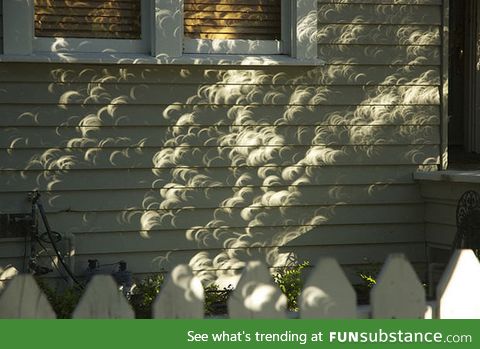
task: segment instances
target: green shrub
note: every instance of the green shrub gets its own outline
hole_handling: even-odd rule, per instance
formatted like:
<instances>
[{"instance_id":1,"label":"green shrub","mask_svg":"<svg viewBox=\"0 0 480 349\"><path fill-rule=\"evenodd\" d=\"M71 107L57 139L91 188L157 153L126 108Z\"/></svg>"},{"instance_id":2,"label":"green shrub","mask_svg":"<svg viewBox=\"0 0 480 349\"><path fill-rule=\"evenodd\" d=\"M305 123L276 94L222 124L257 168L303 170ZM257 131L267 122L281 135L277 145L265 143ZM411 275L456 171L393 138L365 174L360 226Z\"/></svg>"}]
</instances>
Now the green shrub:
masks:
<instances>
[{"instance_id":1,"label":"green shrub","mask_svg":"<svg viewBox=\"0 0 480 349\"><path fill-rule=\"evenodd\" d=\"M139 282L137 282L130 299L131 304L137 318L152 318L152 305L157 295L160 291L163 284L165 280L164 274L160 274L162 273L148 276Z\"/></svg>"},{"instance_id":2,"label":"green shrub","mask_svg":"<svg viewBox=\"0 0 480 349\"><path fill-rule=\"evenodd\" d=\"M40 278L36 278L37 283L40 288L44 293L56 314L58 319L67 319L71 318L72 314L80 299L83 292L79 288L71 287L67 288L61 292L53 289L44 279Z\"/></svg>"},{"instance_id":3,"label":"green shrub","mask_svg":"<svg viewBox=\"0 0 480 349\"><path fill-rule=\"evenodd\" d=\"M211 284L205 287L205 315L223 315L227 314L227 304L228 298L233 290L232 284L222 289L221 290L217 284Z\"/></svg>"},{"instance_id":4,"label":"green shrub","mask_svg":"<svg viewBox=\"0 0 480 349\"><path fill-rule=\"evenodd\" d=\"M152 306L154 301L161 289L165 280L164 274L160 273L151 275L137 282L130 297L130 302L137 318L152 318ZM298 310L297 298L301 292L303 287L302 276L303 269L309 266L309 261L304 261L303 263L279 268L273 276L275 282L287 298L288 309L294 311ZM58 318L70 318L82 295L82 291L76 288L68 288L60 293L52 288L42 278L37 278L37 282L47 297L57 315ZM230 285L222 289L217 284L211 284L205 287L205 314L210 316L215 315L223 315L227 313L227 300L234 288Z\"/></svg>"},{"instance_id":5,"label":"green shrub","mask_svg":"<svg viewBox=\"0 0 480 349\"><path fill-rule=\"evenodd\" d=\"M152 306L154 301L161 289L165 280L164 274L156 274L147 277L142 280L137 282L130 299L131 304L135 312L137 318L152 318ZM205 311L206 315L213 315L226 314L226 304L228 297L233 289L231 285L221 290L218 285L212 284L205 287Z\"/></svg>"},{"instance_id":6,"label":"green shrub","mask_svg":"<svg viewBox=\"0 0 480 349\"><path fill-rule=\"evenodd\" d=\"M303 288L302 273L303 270L311 264L307 260L302 263L284 267L277 269L278 271L272 276L275 282L287 298L287 306L289 310L294 311L298 311L298 306L297 299L301 292Z\"/></svg>"}]
</instances>

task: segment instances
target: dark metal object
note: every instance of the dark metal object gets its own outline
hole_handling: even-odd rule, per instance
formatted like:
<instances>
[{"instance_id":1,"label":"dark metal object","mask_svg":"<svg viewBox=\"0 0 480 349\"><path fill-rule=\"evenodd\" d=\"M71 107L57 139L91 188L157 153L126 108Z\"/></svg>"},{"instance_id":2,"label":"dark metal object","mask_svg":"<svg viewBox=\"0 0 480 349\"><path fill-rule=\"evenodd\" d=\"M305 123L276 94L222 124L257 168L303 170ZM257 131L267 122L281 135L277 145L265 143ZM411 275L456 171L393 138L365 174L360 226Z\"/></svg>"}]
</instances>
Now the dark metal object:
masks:
<instances>
[{"instance_id":1,"label":"dark metal object","mask_svg":"<svg viewBox=\"0 0 480 349\"><path fill-rule=\"evenodd\" d=\"M40 198L41 194L37 191L33 191L30 196L32 203L32 217L36 217L36 210L40 215L40 217L44 226L46 230L46 235L50 241L58 260L71 279L81 288L83 289L83 286L76 278L70 268L65 262L57 246L56 242L56 238L61 235L58 233L56 234L52 231L49 223L42 203Z\"/></svg>"},{"instance_id":2,"label":"dark metal object","mask_svg":"<svg viewBox=\"0 0 480 349\"><path fill-rule=\"evenodd\" d=\"M119 267L118 271L112 274L115 280L126 297L129 298L130 295L134 284L133 281L132 273L131 272L127 270L127 263L123 260L118 263Z\"/></svg>"},{"instance_id":3,"label":"dark metal object","mask_svg":"<svg viewBox=\"0 0 480 349\"><path fill-rule=\"evenodd\" d=\"M462 195L457 204L456 217L457 232L453 244L453 249L472 249L476 250L480 249L480 195L474 191L467 191Z\"/></svg>"},{"instance_id":4,"label":"dark metal object","mask_svg":"<svg viewBox=\"0 0 480 349\"><path fill-rule=\"evenodd\" d=\"M86 281L88 283L94 275L98 274L99 270L99 263L97 259L89 259L88 262L88 266L85 273Z\"/></svg>"}]
</instances>

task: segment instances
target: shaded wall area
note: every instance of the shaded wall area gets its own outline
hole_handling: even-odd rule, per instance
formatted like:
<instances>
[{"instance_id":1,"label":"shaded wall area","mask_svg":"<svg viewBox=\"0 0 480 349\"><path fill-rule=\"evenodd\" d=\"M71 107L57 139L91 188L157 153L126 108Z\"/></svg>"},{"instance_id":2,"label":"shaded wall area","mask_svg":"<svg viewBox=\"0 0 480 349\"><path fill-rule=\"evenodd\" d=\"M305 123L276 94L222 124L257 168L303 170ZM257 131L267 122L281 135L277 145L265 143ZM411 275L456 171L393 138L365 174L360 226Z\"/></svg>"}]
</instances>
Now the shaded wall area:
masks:
<instances>
[{"instance_id":1,"label":"shaded wall area","mask_svg":"<svg viewBox=\"0 0 480 349\"><path fill-rule=\"evenodd\" d=\"M437 173L421 174L417 174L416 177L420 186L422 198L425 202L425 227L427 254L427 259L430 264L429 271L428 281L430 293L434 294L435 287L439 281L452 255L453 248L457 235L457 209L461 220L466 221L466 216L472 213L472 209L476 204L473 199L463 200L458 210L459 201L464 193L468 191L474 191L480 194L480 175L474 171L442 171ZM474 232L474 236L478 236L478 232ZM476 246L469 246L473 248Z\"/></svg>"},{"instance_id":2,"label":"shaded wall area","mask_svg":"<svg viewBox=\"0 0 480 349\"><path fill-rule=\"evenodd\" d=\"M428 244L435 248L448 251L447 256L452 246L457 229L456 222L456 216L457 204L463 193L470 190L480 193L480 184L477 180L474 182L470 180L457 178L453 180L435 178L430 180L426 179L420 180L421 192L422 196L425 200L426 239ZM445 174L446 178L449 172L448 170Z\"/></svg>"},{"instance_id":3,"label":"shaded wall area","mask_svg":"<svg viewBox=\"0 0 480 349\"><path fill-rule=\"evenodd\" d=\"M3 0L0 0L0 54L3 53Z\"/></svg>"},{"instance_id":4,"label":"shaded wall area","mask_svg":"<svg viewBox=\"0 0 480 349\"><path fill-rule=\"evenodd\" d=\"M121 66L0 63L0 212L5 213L28 212L27 192L35 188L44 192L44 200L51 224L57 231L74 235L75 272L82 273L91 257L107 264L124 258L133 272L144 273L170 269L174 264L188 261L204 280L233 277L247 260L260 258L272 266L282 266L293 260L310 260L313 265L320 255L334 255L353 275L366 264L382 262L388 253L404 252L419 269L425 264L424 205L412 173L418 170L436 170L439 160L441 1L361 1L320 1L318 39L320 56L327 64L317 67ZM0 241L0 265L22 263L24 251L22 238Z\"/></svg>"}]
</instances>

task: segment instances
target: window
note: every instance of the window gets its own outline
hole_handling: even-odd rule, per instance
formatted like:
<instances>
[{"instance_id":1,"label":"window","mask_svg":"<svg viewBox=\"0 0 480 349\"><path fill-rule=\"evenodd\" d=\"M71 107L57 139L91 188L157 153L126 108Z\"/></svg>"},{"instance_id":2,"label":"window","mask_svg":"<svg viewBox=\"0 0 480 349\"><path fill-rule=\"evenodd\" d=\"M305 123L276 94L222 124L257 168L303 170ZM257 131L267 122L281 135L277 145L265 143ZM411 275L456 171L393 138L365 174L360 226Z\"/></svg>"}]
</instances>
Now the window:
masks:
<instances>
[{"instance_id":1,"label":"window","mask_svg":"<svg viewBox=\"0 0 480 349\"><path fill-rule=\"evenodd\" d=\"M213 53L236 54L283 54L286 47L282 41L289 36L288 16L282 16L290 11L286 6L288 1L276 0L259 0L255 1L235 0L217 0L213 1L197 0L185 0L184 5L184 53ZM284 27L282 32L282 22Z\"/></svg>"},{"instance_id":2,"label":"window","mask_svg":"<svg viewBox=\"0 0 480 349\"><path fill-rule=\"evenodd\" d=\"M81 1L65 0L3 0L4 54L1 60L37 60L42 59L63 61L70 57L72 61L105 62L118 61L129 57L127 62L197 64L215 63L227 59L233 64L245 63L249 56L264 56L267 63L316 64L317 54L316 32L317 28L316 1L310 0L134 0L85 0Z\"/></svg>"},{"instance_id":3,"label":"window","mask_svg":"<svg viewBox=\"0 0 480 349\"><path fill-rule=\"evenodd\" d=\"M96 38L123 39L141 39L141 8L139 0L113 1L83 0L85 1L57 0L34 0L34 19L35 37Z\"/></svg>"},{"instance_id":4,"label":"window","mask_svg":"<svg viewBox=\"0 0 480 349\"><path fill-rule=\"evenodd\" d=\"M65 0L15 0L3 2L4 24L4 53L26 55L42 53L102 53L113 52L146 54L150 52L149 36L150 28L150 21L149 0L85 0L81 1Z\"/></svg>"},{"instance_id":5,"label":"window","mask_svg":"<svg viewBox=\"0 0 480 349\"><path fill-rule=\"evenodd\" d=\"M188 40L202 40L202 39L187 36L184 43L184 18L191 18L190 14L185 15L184 8L189 12L199 12L197 11L189 11L193 2L211 7L226 6L222 9L231 10L231 5L240 2L235 0L193 0L165 1L155 0L155 33L153 55L159 57L184 57L189 54L223 54L227 53L236 54L264 54L282 53L284 57L294 58L298 62L307 61L317 63L317 41L316 37L317 29L317 1L309 0L273 0L277 2L281 1L280 13L281 17L281 46L273 52L262 51L261 45L254 45L260 42L253 40L247 41L248 46L242 45L241 39L230 39L222 38L224 44L218 44L219 50L215 46L216 42L212 38L210 43L206 42L207 38L203 38L205 46L194 43ZM256 3L271 3L271 0L257 0ZM253 0L244 0L241 4L251 4ZM205 11L210 12L233 12L231 11ZM259 50L251 49L258 46ZM224 3L229 5L223 5L218 3ZM202 59L198 57L194 59Z\"/></svg>"}]
</instances>

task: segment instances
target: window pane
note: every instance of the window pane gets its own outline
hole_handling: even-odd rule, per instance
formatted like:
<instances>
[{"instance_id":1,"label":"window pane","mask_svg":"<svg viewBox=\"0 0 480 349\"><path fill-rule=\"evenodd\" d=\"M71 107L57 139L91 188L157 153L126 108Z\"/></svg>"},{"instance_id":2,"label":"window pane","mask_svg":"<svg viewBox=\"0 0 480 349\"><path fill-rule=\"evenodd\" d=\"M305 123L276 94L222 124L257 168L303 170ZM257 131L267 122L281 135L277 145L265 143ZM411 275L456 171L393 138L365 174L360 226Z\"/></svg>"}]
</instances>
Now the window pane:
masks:
<instances>
[{"instance_id":1,"label":"window pane","mask_svg":"<svg viewBox=\"0 0 480 349\"><path fill-rule=\"evenodd\" d=\"M140 0L111 0L107 1L97 0L72 1L68 0L35 0L35 36L40 37L104 38L117 39L140 39L141 35L141 29Z\"/></svg>"},{"instance_id":2,"label":"window pane","mask_svg":"<svg viewBox=\"0 0 480 349\"><path fill-rule=\"evenodd\" d=\"M260 40L281 40L281 0L184 0L184 18L185 37L196 39L237 39Z\"/></svg>"}]
</instances>

